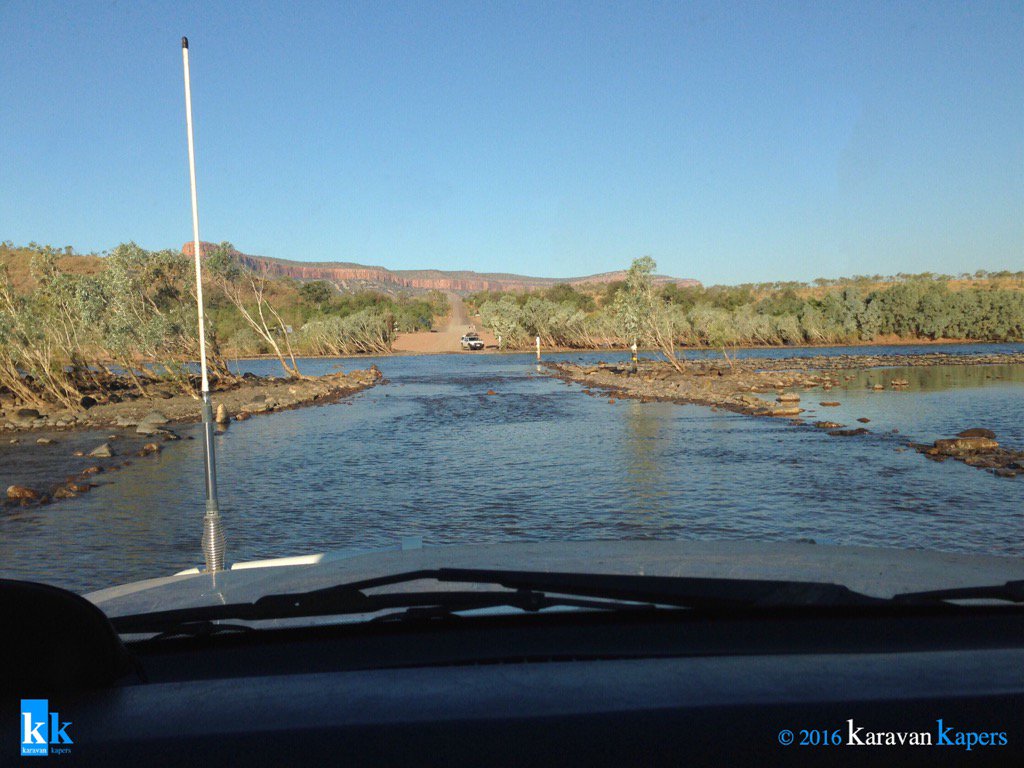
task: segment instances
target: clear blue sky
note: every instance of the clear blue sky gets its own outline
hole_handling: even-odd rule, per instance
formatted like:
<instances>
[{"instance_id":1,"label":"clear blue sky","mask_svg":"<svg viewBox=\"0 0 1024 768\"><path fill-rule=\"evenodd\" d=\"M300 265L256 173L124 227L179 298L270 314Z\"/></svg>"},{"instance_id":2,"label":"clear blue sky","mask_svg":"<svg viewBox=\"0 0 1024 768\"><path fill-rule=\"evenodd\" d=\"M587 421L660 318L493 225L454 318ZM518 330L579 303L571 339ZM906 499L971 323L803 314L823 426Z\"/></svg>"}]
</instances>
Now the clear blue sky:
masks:
<instances>
[{"instance_id":1,"label":"clear blue sky","mask_svg":"<svg viewBox=\"0 0 1024 768\"><path fill-rule=\"evenodd\" d=\"M614 3L522 2L356 3L60 2L4 0L0 4L0 238L102 250L132 238L147 248L179 247L190 235L180 35L190 36L202 237L233 241L242 251L285 258L353 261L397 268L463 268L562 277L622 268L635 256L652 254L663 272L713 283L926 270L951 272L1024 267L1024 2L938 3Z\"/></svg>"}]
</instances>

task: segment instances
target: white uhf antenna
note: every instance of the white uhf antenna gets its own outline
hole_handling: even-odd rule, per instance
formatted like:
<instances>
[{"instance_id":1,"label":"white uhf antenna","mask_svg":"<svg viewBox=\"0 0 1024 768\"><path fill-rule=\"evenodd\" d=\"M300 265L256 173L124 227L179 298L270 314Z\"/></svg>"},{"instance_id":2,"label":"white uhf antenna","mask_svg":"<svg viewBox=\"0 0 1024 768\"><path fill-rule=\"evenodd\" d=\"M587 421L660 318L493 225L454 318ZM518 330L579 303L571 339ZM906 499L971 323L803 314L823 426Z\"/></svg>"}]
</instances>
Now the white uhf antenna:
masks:
<instances>
[{"instance_id":1,"label":"white uhf antenna","mask_svg":"<svg viewBox=\"0 0 1024 768\"><path fill-rule=\"evenodd\" d=\"M193 230L193 246L195 263L201 374L202 416L204 435L206 506L202 539L202 545L207 571L214 573L224 569L225 543L219 512L216 471L213 413L210 401L207 364L201 258L195 164L190 81L188 38L183 37L182 41L186 110Z\"/></svg>"}]
</instances>

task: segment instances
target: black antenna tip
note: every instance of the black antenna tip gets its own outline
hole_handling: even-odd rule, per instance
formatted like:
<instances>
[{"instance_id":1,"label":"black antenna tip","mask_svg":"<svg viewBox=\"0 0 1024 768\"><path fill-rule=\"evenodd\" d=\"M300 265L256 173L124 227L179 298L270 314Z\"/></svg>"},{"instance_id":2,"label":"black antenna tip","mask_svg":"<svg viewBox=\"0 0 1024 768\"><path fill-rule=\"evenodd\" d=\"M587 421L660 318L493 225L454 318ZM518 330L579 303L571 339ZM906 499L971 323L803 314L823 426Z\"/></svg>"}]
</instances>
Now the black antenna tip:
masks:
<instances>
[{"instance_id":1,"label":"black antenna tip","mask_svg":"<svg viewBox=\"0 0 1024 768\"><path fill-rule=\"evenodd\" d=\"M182 48L187 49L188 49L188 41L187 37L182 36Z\"/></svg>"}]
</instances>

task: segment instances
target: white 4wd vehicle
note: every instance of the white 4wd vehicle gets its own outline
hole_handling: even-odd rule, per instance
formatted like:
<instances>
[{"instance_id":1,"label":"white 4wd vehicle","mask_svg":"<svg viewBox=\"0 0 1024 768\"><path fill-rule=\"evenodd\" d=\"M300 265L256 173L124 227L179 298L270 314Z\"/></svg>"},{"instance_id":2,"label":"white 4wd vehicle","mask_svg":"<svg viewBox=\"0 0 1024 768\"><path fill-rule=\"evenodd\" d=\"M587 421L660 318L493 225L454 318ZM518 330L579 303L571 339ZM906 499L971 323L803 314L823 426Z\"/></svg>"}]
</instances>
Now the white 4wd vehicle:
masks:
<instances>
[{"instance_id":1,"label":"white 4wd vehicle","mask_svg":"<svg viewBox=\"0 0 1024 768\"><path fill-rule=\"evenodd\" d=\"M484 343L475 332L470 332L463 336L460 341L462 348L470 350L482 350L484 347Z\"/></svg>"}]
</instances>

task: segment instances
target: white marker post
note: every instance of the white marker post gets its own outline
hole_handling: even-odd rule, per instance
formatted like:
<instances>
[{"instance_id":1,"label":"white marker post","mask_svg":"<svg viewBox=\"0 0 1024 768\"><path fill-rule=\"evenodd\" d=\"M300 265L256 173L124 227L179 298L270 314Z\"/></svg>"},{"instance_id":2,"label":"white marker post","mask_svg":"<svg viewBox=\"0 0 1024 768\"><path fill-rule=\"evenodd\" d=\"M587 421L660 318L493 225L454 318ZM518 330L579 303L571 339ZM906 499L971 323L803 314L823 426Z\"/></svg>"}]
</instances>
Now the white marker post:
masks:
<instances>
[{"instance_id":1,"label":"white marker post","mask_svg":"<svg viewBox=\"0 0 1024 768\"><path fill-rule=\"evenodd\" d=\"M536 338L536 358L539 362L541 359L541 344L539 334Z\"/></svg>"},{"instance_id":2,"label":"white marker post","mask_svg":"<svg viewBox=\"0 0 1024 768\"><path fill-rule=\"evenodd\" d=\"M202 417L204 428L204 440L206 507L202 544L207 571L214 573L224 569L225 543L219 512L216 472L213 410L210 402L205 339L205 325L200 245L191 99L188 40L183 36L182 41L186 110L186 114L193 228L193 243L195 264L201 375Z\"/></svg>"}]
</instances>

